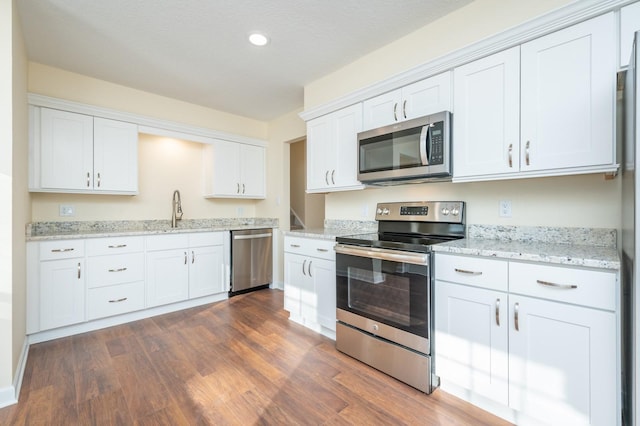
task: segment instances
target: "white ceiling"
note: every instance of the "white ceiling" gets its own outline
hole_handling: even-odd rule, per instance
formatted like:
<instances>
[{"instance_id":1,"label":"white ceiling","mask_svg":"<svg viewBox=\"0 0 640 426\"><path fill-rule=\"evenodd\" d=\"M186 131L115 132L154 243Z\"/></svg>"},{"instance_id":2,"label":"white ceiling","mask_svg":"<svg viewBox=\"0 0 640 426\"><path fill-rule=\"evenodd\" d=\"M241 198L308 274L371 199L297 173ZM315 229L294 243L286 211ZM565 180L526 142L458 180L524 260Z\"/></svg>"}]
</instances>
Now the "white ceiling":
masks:
<instances>
[{"instance_id":1,"label":"white ceiling","mask_svg":"<svg viewBox=\"0 0 640 426\"><path fill-rule=\"evenodd\" d=\"M29 60L157 94L259 120L269 120L303 106L303 87L318 78L471 2L471 0L105 0L17 0ZM247 34L256 30L269 35L271 43L262 49L248 44Z\"/></svg>"}]
</instances>

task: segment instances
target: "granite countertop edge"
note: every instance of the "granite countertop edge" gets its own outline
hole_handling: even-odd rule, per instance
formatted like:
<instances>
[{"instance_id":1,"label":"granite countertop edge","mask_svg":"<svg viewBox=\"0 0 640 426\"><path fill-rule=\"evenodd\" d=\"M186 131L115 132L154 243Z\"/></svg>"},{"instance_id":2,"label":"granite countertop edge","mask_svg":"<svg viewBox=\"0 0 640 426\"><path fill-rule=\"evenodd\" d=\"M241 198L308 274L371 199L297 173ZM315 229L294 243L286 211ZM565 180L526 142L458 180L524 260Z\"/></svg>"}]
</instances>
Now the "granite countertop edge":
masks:
<instances>
[{"instance_id":1,"label":"granite countertop edge","mask_svg":"<svg viewBox=\"0 0 640 426\"><path fill-rule=\"evenodd\" d=\"M467 238L433 246L433 252L499 258L497 259L528 261L570 266L576 266L601 269L619 270L621 266L617 249L612 247L604 247L585 245L546 243L531 243L519 241L508 241L477 239Z\"/></svg>"},{"instance_id":2,"label":"granite countertop edge","mask_svg":"<svg viewBox=\"0 0 640 426\"><path fill-rule=\"evenodd\" d=\"M181 223L175 228L171 228L169 224L165 224L154 221L122 222L122 226L118 226L118 222L112 222L117 225L107 230L104 226L96 225L96 229L87 229L100 222L89 222L80 229L65 229L63 225L58 229L54 223L44 230L34 230L32 224L27 225L26 242L52 241L59 240L137 236L143 236L177 234L189 233L216 232L250 229L271 228L279 228L278 221L274 220L248 221L250 223L211 223L211 221L201 221L195 220L190 222Z\"/></svg>"}]
</instances>

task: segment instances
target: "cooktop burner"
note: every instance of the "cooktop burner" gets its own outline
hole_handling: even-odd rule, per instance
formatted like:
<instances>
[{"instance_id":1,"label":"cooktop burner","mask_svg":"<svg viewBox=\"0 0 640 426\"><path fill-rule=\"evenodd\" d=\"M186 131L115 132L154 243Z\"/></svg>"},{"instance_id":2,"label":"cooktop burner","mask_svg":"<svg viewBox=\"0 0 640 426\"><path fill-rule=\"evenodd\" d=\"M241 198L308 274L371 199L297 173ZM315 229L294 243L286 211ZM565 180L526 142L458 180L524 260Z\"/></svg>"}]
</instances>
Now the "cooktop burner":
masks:
<instances>
[{"instance_id":1,"label":"cooktop burner","mask_svg":"<svg viewBox=\"0 0 640 426\"><path fill-rule=\"evenodd\" d=\"M464 213L464 202L407 202L405 203L379 203L376 212L376 219L378 223L378 233L371 233L357 234L338 237L335 240L339 243L365 247L373 247L426 253L431 251L432 245L463 238L465 234Z\"/></svg>"}]
</instances>

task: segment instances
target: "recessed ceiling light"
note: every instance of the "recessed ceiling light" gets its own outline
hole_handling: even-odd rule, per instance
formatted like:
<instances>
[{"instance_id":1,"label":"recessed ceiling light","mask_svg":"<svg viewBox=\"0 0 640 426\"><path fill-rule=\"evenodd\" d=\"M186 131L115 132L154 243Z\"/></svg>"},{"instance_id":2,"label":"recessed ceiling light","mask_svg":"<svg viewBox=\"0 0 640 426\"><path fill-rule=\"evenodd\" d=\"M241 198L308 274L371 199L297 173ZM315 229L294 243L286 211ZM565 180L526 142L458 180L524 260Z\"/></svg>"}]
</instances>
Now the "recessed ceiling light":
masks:
<instances>
[{"instance_id":1,"label":"recessed ceiling light","mask_svg":"<svg viewBox=\"0 0 640 426\"><path fill-rule=\"evenodd\" d=\"M263 34L255 32L249 35L249 42L256 46L263 46L269 43L269 38Z\"/></svg>"}]
</instances>

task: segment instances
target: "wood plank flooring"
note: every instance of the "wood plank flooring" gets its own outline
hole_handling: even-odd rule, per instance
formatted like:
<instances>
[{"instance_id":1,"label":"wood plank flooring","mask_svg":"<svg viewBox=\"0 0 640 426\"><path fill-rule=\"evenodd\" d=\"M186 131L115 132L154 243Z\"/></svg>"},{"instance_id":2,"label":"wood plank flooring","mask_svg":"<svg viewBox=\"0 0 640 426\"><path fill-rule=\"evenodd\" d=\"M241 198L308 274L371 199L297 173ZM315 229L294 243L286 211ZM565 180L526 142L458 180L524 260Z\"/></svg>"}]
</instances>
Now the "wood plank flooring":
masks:
<instances>
[{"instance_id":1,"label":"wood plank flooring","mask_svg":"<svg viewBox=\"0 0 640 426\"><path fill-rule=\"evenodd\" d=\"M426 395L335 350L334 342L288 320L288 313L283 310L283 292L276 290L260 290L213 304L31 346L20 397L18 404L0 410L0 425L259 425L266 424L289 425L400 425L504 425L508 423L439 390L430 395Z\"/></svg>"}]
</instances>

